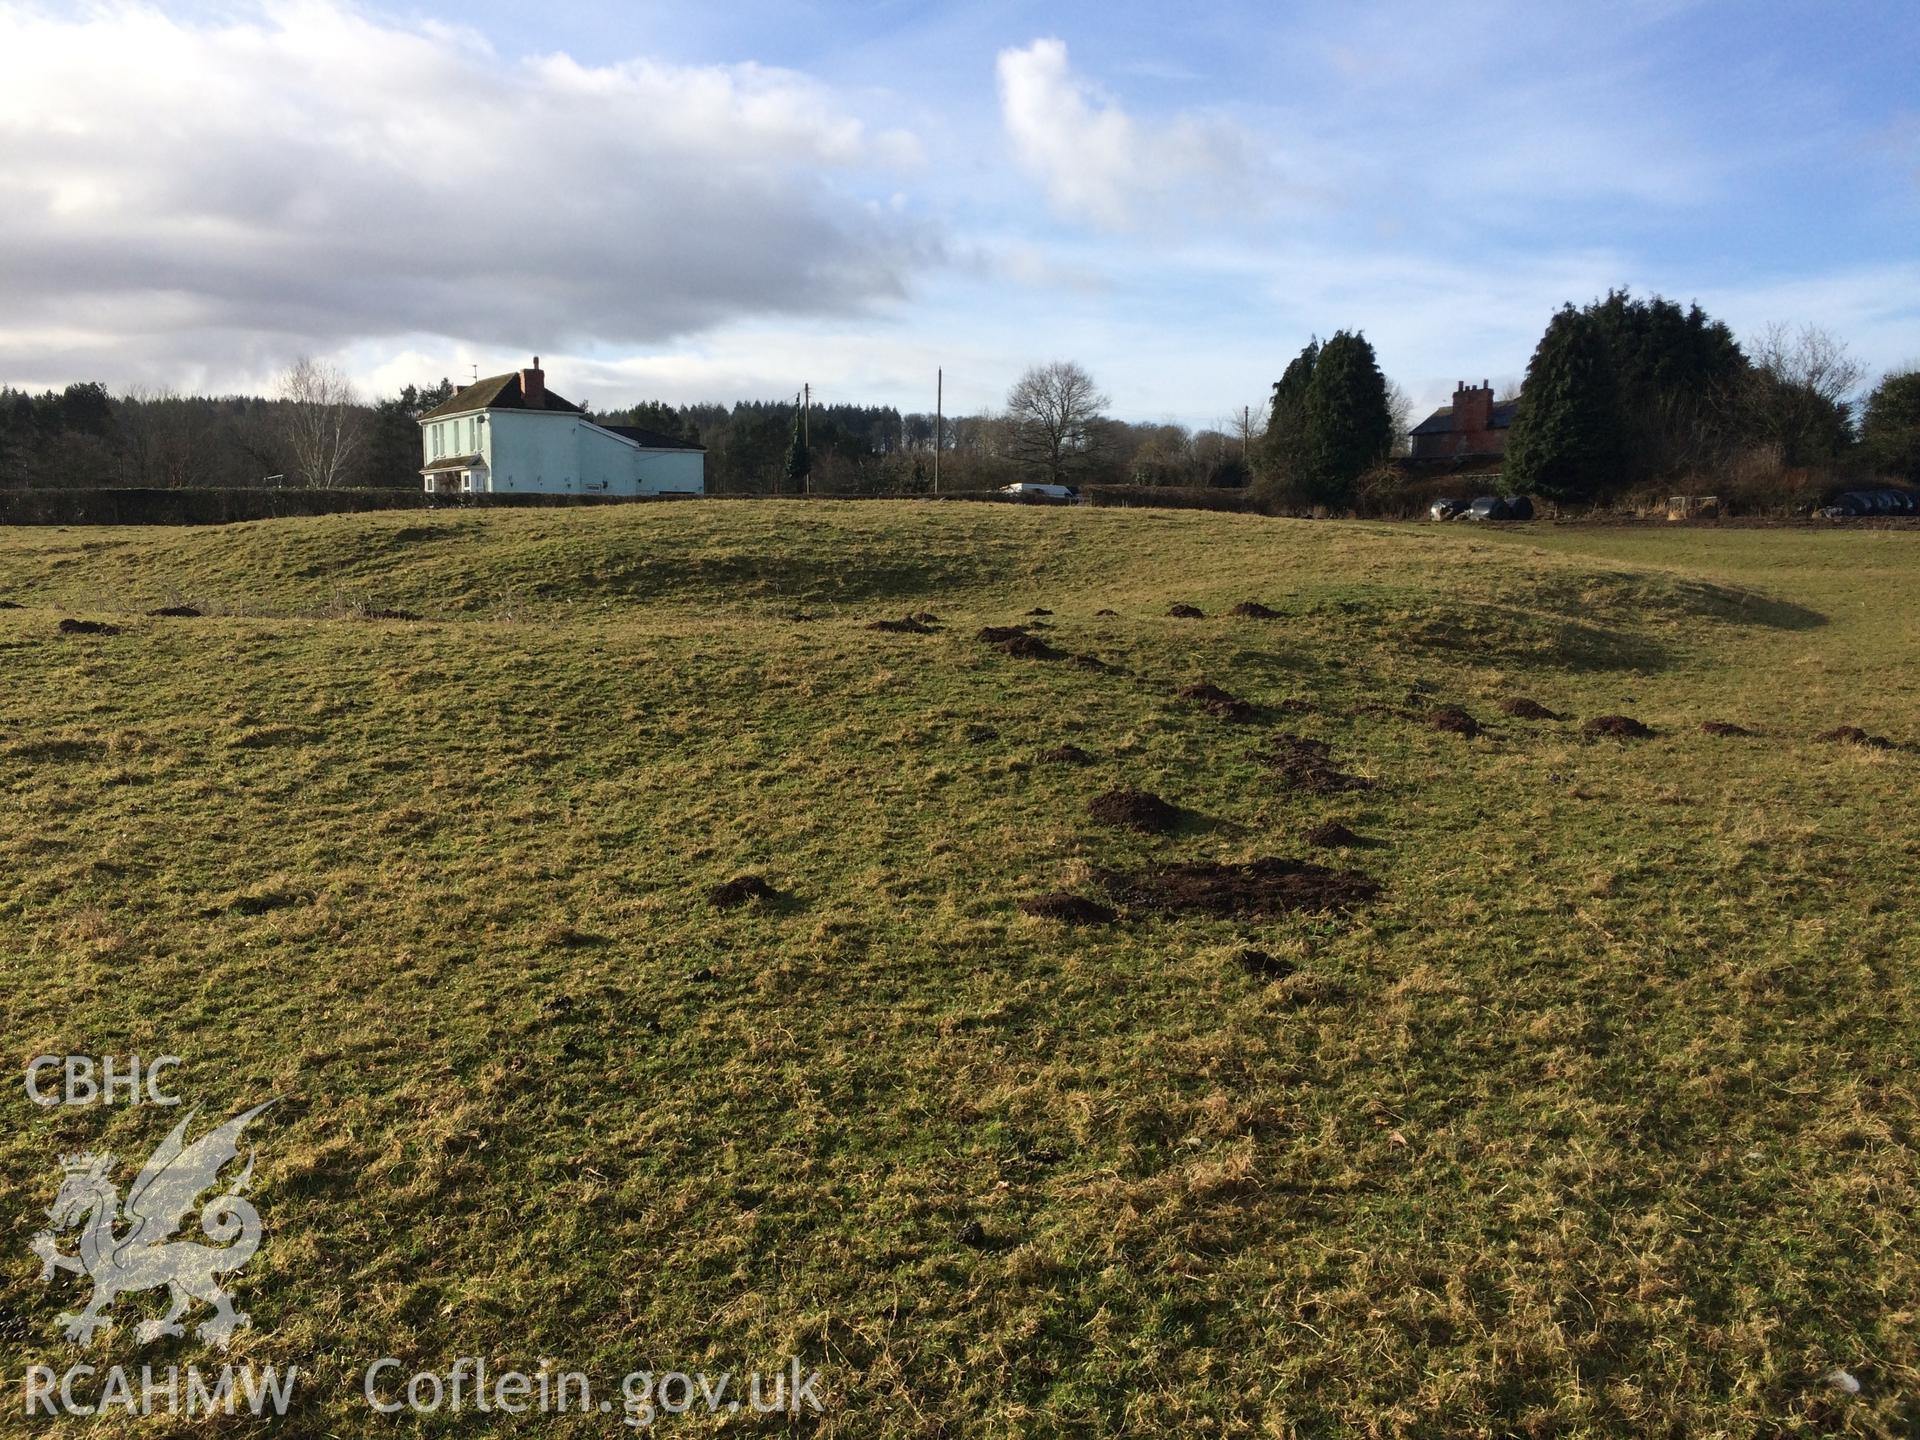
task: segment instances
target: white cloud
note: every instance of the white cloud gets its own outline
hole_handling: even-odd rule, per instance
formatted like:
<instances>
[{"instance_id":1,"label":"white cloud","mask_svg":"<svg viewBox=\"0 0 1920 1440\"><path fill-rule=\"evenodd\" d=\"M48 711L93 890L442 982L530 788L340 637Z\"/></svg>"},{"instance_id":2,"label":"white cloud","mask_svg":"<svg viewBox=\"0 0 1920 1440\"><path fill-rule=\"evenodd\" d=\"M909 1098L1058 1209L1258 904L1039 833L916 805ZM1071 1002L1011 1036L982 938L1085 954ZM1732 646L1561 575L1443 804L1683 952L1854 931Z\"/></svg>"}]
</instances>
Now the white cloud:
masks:
<instances>
[{"instance_id":1,"label":"white cloud","mask_svg":"<svg viewBox=\"0 0 1920 1440\"><path fill-rule=\"evenodd\" d=\"M1751 339L1769 323L1812 324L1831 331L1868 369L1870 378L1920 359L1920 262L1894 261L1889 263L1851 266L1814 275L1775 278L1744 285L1701 287L1698 300L1708 312L1725 319L1744 342Z\"/></svg>"},{"instance_id":2,"label":"white cloud","mask_svg":"<svg viewBox=\"0 0 1920 1440\"><path fill-rule=\"evenodd\" d=\"M746 315L852 315L899 296L939 244L911 215L865 201L918 158L911 136L874 132L824 88L795 73L753 65L682 67L642 59L590 67L562 54L510 63L470 31L388 21L324 0L289 0L220 11L224 19L193 25L145 4L60 14L0 4L0 212L7 261L0 268L0 375L165 380L261 376L296 351L413 334L518 350L658 342Z\"/></svg>"},{"instance_id":3,"label":"white cloud","mask_svg":"<svg viewBox=\"0 0 1920 1440\"><path fill-rule=\"evenodd\" d=\"M1002 120L1020 165L1043 184L1052 207L1061 215L1113 229L1135 226L1153 205L1175 198L1205 205L1248 190L1261 169L1253 147L1242 131L1223 119L1184 114L1153 124L1138 123L1118 102L1099 93L1072 70L1064 41L1046 38L1000 52L997 63Z\"/></svg>"}]
</instances>

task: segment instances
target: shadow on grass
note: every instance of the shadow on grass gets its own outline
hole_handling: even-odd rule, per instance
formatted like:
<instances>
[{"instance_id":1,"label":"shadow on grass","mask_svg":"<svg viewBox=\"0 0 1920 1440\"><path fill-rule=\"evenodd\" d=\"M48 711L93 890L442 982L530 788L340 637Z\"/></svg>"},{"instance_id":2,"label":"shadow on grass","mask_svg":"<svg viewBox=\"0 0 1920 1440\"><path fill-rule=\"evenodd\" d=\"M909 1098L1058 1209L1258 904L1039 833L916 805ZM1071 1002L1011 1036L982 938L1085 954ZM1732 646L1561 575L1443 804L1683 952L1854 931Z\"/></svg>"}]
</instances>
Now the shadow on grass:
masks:
<instances>
[{"instance_id":1,"label":"shadow on grass","mask_svg":"<svg viewBox=\"0 0 1920 1440\"><path fill-rule=\"evenodd\" d=\"M1669 668L1675 658L1667 647L1649 637L1589 621L1569 620L1494 606L1476 606L1428 613L1404 625L1400 631L1406 644L1425 650L1506 663L1547 664L1578 671L1636 670L1647 671Z\"/></svg>"}]
</instances>

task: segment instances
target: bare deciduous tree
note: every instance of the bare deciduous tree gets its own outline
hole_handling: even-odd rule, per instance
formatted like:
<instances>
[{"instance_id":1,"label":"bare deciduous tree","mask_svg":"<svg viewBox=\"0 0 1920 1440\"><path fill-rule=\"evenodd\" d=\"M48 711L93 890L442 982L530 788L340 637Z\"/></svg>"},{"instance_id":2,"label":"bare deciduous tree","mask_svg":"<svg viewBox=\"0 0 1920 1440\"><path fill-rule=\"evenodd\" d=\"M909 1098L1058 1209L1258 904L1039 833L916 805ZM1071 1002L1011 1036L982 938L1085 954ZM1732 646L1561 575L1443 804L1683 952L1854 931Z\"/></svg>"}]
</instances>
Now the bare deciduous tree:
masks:
<instances>
[{"instance_id":1,"label":"bare deciduous tree","mask_svg":"<svg viewBox=\"0 0 1920 1440\"><path fill-rule=\"evenodd\" d=\"M1777 322L1765 327L1749 341L1747 349L1752 368L1749 382L1737 388L1732 398L1733 424L1744 435L1776 449L1788 465L1819 464L1837 457L1852 441L1851 417L1854 398L1866 374L1838 337L1810 323L1796 328Z\"/></svg>"},{"instance_id":2,"label":"bare deciduous tree","mask_svg":"<svg viewBox=\"0 0 1920 1440\"><path fill-rule=\"evenodd\" d=\"M1781 383L1806 390L1833 405L1848 402L1859 389L1866 371L1851 355L1843 341L1830 332L1809 323L1796 329L1782 322L1772 322L1751 339L1747 348L1752 365Z\"/></svg>"},{"instance_id":3,"label":"bare deciduous tree","mask_svg":"<svg viewBox=\"0 0 1920 1440\"><path fill-rule=\"evenodd\" d=\"M1414 424L1413 405L1411 398L1397 383L1389 379L1385 386L1386 401L1391 427L1390 456L1403 456L1410 453L1411 445L1410 433Z\"/></svg>"},{"instance_id":4,"label":"bare deciduous tree","mask_svg":"<svg viewBox=\"0 0 1920 1440\"><path fill-rule=\"evenodd\" d=\"M155 458L156 442L152 408L156 400L164 396L170 397L170 392L156 392L140 385L129 388L116 406L116 419L122 439L127 466L135 482L142 486L151 485L156 468Z\"/></svg>"},{"instance_id":5,"label":"bare deciduous tree","mask_svg":"<svg viewBox=\"0 0 1920 1440\"><path fill-rule=\"evenodd\" d=\"M1007 419L1012 459L1025 466L1044 470L1049 481L1061 484L1070 471L1085 465L1098 446L1100 416L1110 401L1083 368L1071 361L1058 361L1028 369L1010 390L1007 402Z\"/></svg>"},{"instance_id":6,"label":"bare deciduous tree","mask_svg":"<svg viewBox=\"0 0 1920 1440\"><path fill-rule=\"evenodd\" d=\"M210 462L213 438L212 417L206 406L195 397L170 396L159 408L155 428L155 459L161 483L176 488L202 483Z\"/></svg>"},{"instance_id":7,"label":"bare deciduous tree","mask_svg":"<svg viewBox=\"0 0 1920 1440\"><path fill-rule=\"evenodd\" d=\"M281 378L280 394L285 404L286 439L292 455L292 468L303 484L313 488L330 488L342 484L364 440L362 419L353 387L340 370L326 363L301 355Z\"/></svg>"}]
</instances>

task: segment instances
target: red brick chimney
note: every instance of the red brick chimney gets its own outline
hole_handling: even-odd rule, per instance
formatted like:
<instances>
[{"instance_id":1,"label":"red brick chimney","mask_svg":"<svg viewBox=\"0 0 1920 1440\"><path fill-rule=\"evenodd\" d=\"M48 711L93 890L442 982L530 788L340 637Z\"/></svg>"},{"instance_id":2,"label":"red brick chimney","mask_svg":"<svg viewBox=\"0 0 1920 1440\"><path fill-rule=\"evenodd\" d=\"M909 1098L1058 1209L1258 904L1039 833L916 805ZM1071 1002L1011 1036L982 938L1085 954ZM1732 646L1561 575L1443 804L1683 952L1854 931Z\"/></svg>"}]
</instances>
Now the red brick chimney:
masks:
<instances>
[{"instance_id":1,"label":"red brick chimney","mask_svg":"<svg viewBox=\"0 0 1920 1440\"><path fill-rule=\"evenodd\" d=\"M1461 434L1486 434L1491 428L1491 416L1494 392L1484 379L1480 387L1467 387L1463 381L1457 386L1453 399L1453 430Z\"/></svg>"},{"instance_id":2,"label":"red brick chimney","mask_svg":"<svg viewBox=\"0 0 1920 1440\"><path fill-rule=\"evenodd\" d=\"M539 356L534 356L532 368L524 368L519 373L520 389L523 400L530 408L544 408L545 392L544 373L540 366Z\"/></svg>"}]
</instances>

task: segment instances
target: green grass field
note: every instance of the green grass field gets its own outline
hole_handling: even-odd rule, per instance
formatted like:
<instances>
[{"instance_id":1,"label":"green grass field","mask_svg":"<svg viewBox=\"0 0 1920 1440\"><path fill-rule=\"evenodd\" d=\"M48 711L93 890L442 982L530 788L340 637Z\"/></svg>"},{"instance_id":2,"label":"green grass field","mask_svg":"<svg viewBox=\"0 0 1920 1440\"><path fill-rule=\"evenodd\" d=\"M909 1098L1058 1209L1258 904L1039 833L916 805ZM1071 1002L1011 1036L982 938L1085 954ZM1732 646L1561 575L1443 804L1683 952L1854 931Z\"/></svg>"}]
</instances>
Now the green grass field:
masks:
<instances>
[{"instance_id":1,"label":"green grass field","mask_svg":"<svg viewBox=\"0 0 1920 1440\"><path fill-rule=\"evenodd\" d=\"M210 1119L282 1095L251 1132L266 1243L234 1285L253 1321L226 1358L301 1369L288 1435L624 1433L615 1417L373 1416L359 1386L376 1356L435 1371L468 1354L503 1369L770 1371L795 1354L822 1372L820 1435L1908 1435L1920 1427L1920 1251L1914 1150L1920 954L1920 534L1382 526L1181 513L933 505L717 502L568 511L338 517L208 529L0 531L0 734L0 943L9 1080L0 1137L0 1434L58 1428L20 1413L24 1364L220 1362L193 1342L132 1343L149 1292L82 1356L54 1325L88 1293L76 1276L42 1287L30 1248L70 1150L112 1148L123 1187L180 1111L35 1107L18 1079L36 1054L181 1055L171 1086ZM1103 898L1100 871L1264 855L1362 869L1383 888L1353 911L1225 917L1123 910L1116 923L1068 927L1015 909L1044 891ZM1286 787L1264 760L1275 731L1319 739L1372 789L1322 795ZM1153 790L1187 812L1169 836L1096 823L1087 801L1119 784ZM1047 643L1114 668L1008 656L973 636L1051 609ZM1174 692L1204 679L1262 707L1253 724L1219 719ZM780 896L721 911L705 892L737 874L762 875ZM773 1433L777 1423L695 1411L665 1433ZM1581 720L1619 712L1654 728L1650 741L1585 740ZM1380 843L1331 853L1302 837L1332 819ZM1424 722L1449 702L1485 726L1469 739ZM1892 738L1894 750L1816 740L1841 724ZM1517 721L1497 704L1518 695L1576 718ZM941 618L933 634L868 631L911 610ZM119 635L61 635L67 616L120 624ZM115 1418L87 1434L167 1433ZM1248 946L1291 974L1248 974ZM1041 761L1070 742L1094 764Z\"/></svg>"}]
</instances>

